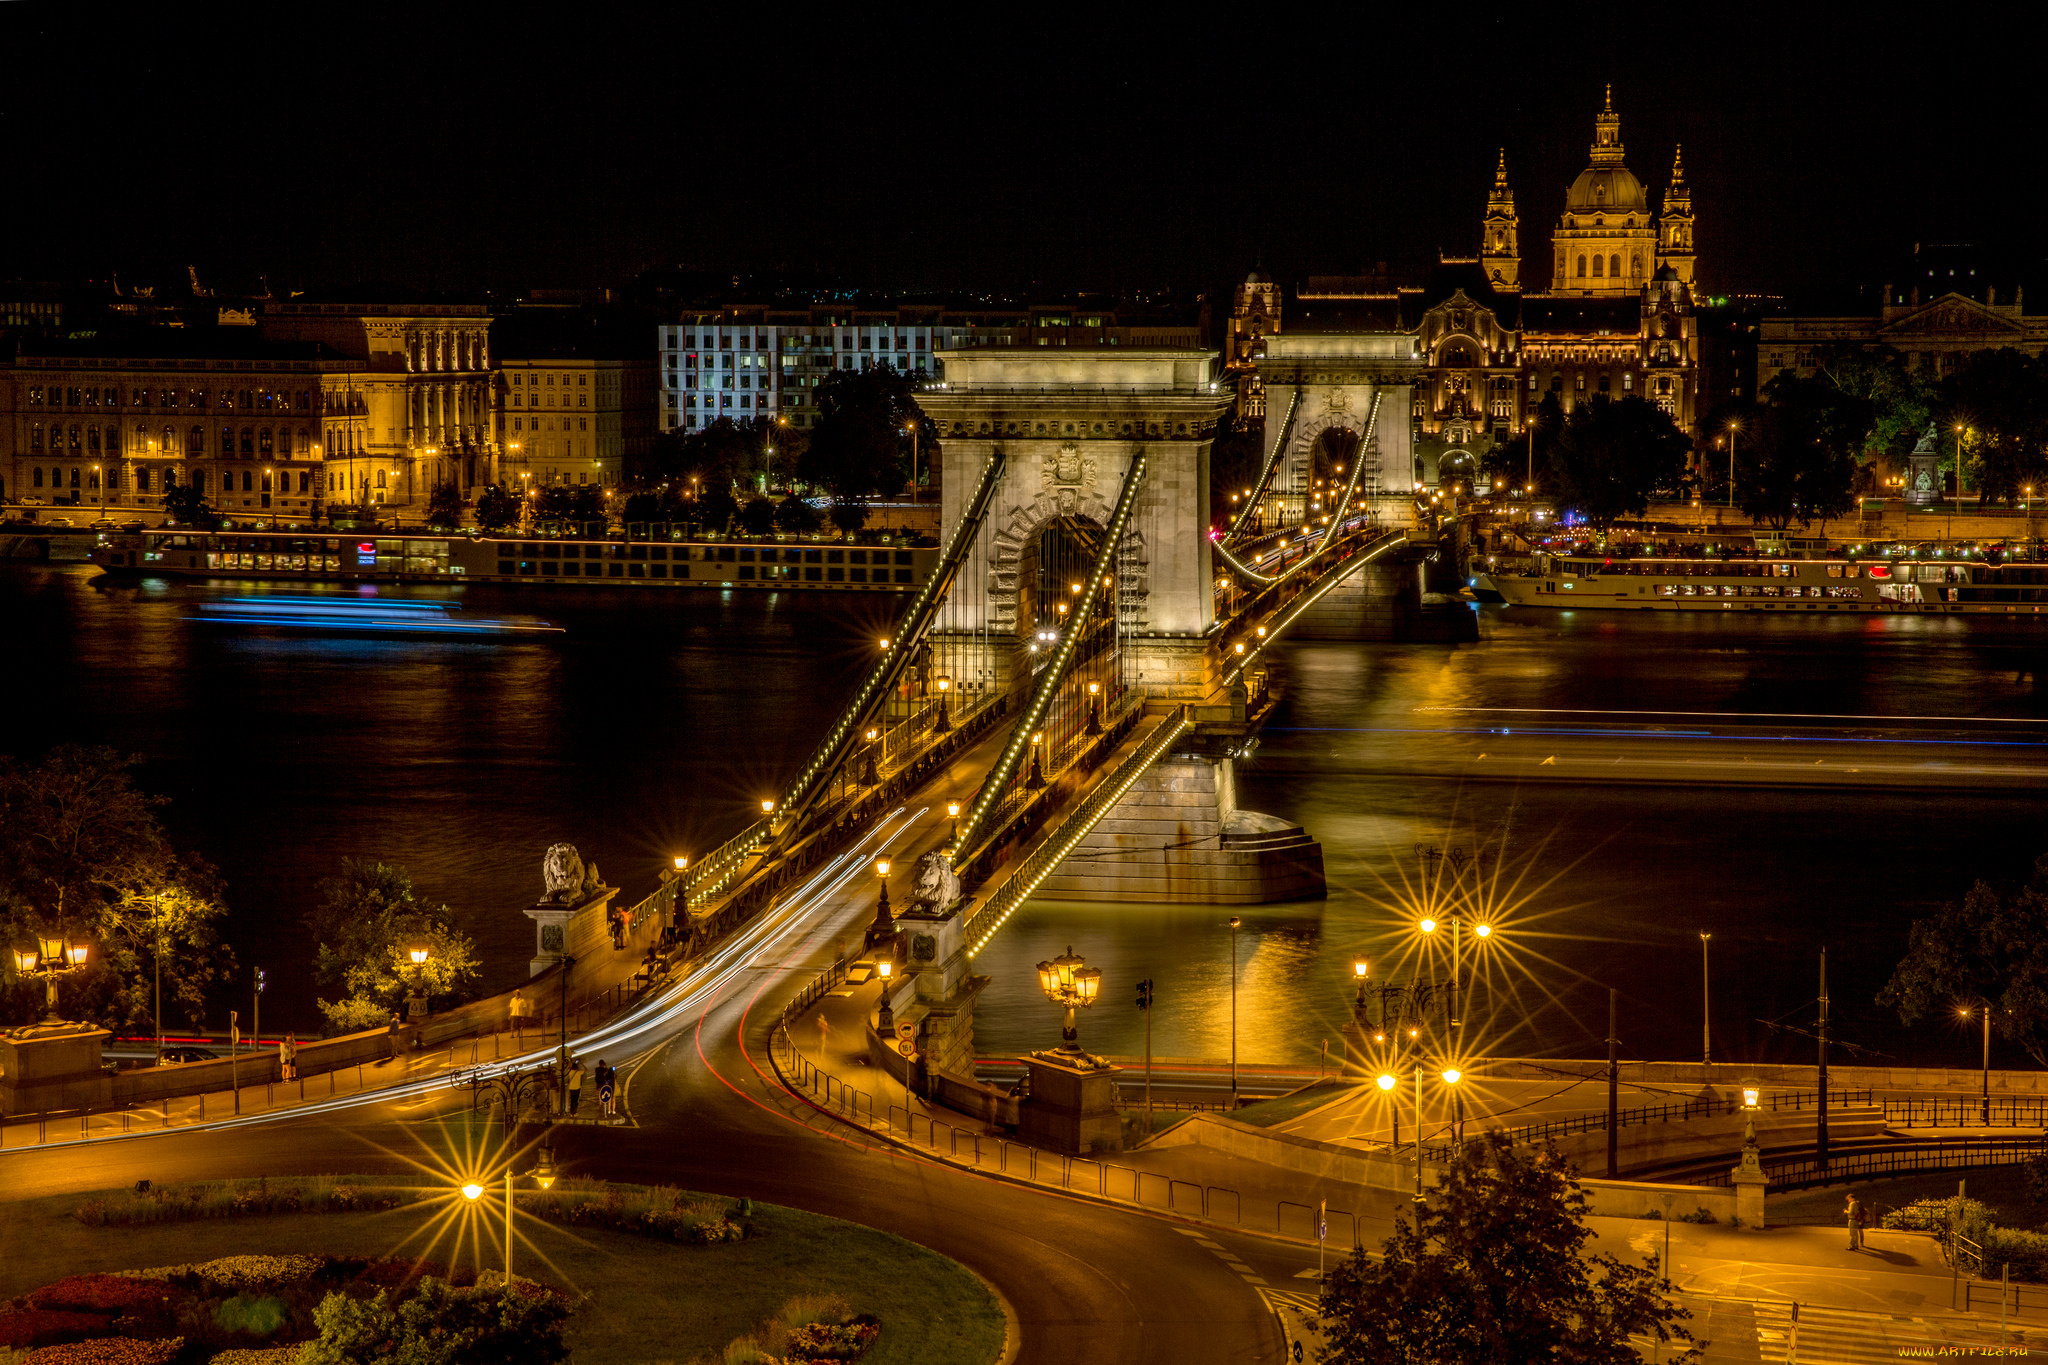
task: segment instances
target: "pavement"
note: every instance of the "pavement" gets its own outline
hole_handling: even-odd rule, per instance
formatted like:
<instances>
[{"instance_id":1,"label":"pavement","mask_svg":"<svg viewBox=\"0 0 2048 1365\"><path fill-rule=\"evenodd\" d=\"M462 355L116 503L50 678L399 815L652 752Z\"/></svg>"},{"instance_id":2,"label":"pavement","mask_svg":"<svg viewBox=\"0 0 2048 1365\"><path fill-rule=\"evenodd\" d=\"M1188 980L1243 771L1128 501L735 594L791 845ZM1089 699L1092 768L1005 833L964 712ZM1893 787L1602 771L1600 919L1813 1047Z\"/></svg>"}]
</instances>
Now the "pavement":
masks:
<instances>
[{"instance_id":1,"label":"pavement","mask_svg":"<svg viewBox=\"0 0 2048 1365\"><path fill-rule=\"evenodd\" d=\"M1144 1148L1094 1160L1034 1151L971 1117L927 1103L865 1061L862 1026L879 1002L879 983L832 991L791 1023L790 1036L804 1060L778 1057L778 1071L822 1110L917 1153L1000 1179L1151 1214L1215 1255L1265 1298L1291 1341L1301 1340L1310 1359L1316 1343L1297 1326L1316 1295L1316 1214L1324 1212L1329 1236L1322 1249L1334 1261L1355 1243L1374 1249L1392 1232L1394 1216L1412 1202L1405 1195L1320 1179L1200 1145ZM2048 1293L2033 1285L2007 1307L2008 1326L2001 1335L1999 1285L1954 1276L1931 1235L1873 1230L1860 1251L1849 1250L1845 1228L1799 1226L1758 1230L1652 1220L1593 1217L1591 1248L1639 1264L1663 1256L1668 1236L1673 1292L1695 1315L1695 1335L1713 1340L1708 1362L1787 1360L1795 1303L1800 1311L1800 1361L1893 1361L1922 1346L2048 1346ZM1318 1115L1325 1131L1343 1128L1351 1111L1342 1104ZM1243 1250L1246 1235L1264 1245L1259 1255Z\"/></svg>"}]
</instances>

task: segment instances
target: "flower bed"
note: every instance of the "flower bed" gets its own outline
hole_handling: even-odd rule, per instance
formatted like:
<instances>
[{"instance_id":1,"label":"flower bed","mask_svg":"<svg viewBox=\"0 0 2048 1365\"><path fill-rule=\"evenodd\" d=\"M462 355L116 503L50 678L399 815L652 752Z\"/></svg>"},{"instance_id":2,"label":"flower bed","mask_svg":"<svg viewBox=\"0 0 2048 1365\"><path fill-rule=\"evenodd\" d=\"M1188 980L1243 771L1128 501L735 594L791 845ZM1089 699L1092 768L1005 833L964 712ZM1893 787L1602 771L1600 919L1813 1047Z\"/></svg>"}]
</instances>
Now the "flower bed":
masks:
<instances>
[{"instance_id":1,"label":"flower bed","mask_svg":"<svg viewBox=\"0 0 2048 1365\"><path fill-rule=\"evenodd\" d=\"M493 1277L480 1285L473 1272L454 1272L428 1261L296 1255L236 1255L198 1263L66 1278L0 1305L0 1349L25 1351L17 1365L193 1365L197 1362L247 1365L296 1359L300 1345L323 1336L320 1318L334 1314L336 1304L360 1306L356 1318L406 1314L421 1296L485 1320L508 1315L556 1332L569 1307L569 1296L549 1286L515 1278L509 1291Z\"/></svg>"}]
</instances>

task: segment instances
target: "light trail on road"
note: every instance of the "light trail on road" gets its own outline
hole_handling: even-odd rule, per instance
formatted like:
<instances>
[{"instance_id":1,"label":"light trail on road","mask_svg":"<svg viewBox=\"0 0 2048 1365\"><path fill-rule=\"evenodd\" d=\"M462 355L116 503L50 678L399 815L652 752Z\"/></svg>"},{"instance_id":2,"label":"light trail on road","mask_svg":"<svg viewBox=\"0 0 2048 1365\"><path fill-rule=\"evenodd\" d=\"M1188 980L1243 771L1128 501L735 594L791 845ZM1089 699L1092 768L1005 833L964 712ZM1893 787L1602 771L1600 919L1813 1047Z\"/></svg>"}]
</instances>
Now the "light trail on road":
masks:
<instances>
[{"instance_id":1,"label":"light trail on road","mask_svg":"<svg viewBox=\"0 0 2048 1365\"><path fill-rule=\"evenodd\" d=\"M723 988L757 965L746 959L771 949L798 928L816 929L807 919L865 871L873 850L930 810L929 805L912 812L906 805L883 817L851 847L829 860L768 913L745 926L705 958L689 975L628 1008L621 1016L571 1041L578 1052L615 1047L637 1056L710 1009ZM47 1142L46 1147L93 1145L199 1131L225 1131L343 1112L371 1105L411 1103L414 1109L437 1094L452 1091L457 1081L488 1080L549 1062L561 1046L561 1042L519 1055L374 1090L199 1124Z\"/></svg>"}]
</instances>

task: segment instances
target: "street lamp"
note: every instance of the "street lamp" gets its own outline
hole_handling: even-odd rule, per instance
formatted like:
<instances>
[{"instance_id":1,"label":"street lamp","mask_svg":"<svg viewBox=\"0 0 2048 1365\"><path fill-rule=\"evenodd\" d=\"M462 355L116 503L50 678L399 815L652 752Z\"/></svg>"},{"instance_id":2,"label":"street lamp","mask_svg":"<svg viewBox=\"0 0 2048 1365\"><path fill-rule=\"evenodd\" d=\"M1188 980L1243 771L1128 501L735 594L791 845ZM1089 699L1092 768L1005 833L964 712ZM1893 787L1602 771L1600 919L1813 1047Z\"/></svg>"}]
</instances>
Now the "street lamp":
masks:
<instances>
[{"instance_id":1,"label":"street lamp","mask_svg":"<svg viewBox=\"0 0 2048 1365\"><path fill-rule=\"evenodd\" d=\"M946 675L938 675L934 681L939 697L939 710L932 727L933 732L941 734L948 732L952 727L948 708L949 692L952 680Z\"/></svg>"},{"instance_id":2,"label":"street lamp","mask_svg":"<svg viewBox=\"0 0 2048 1365\"><path fill-rule=\"evenodd\" d=\"M1424 1200L1422 1168L1422 1067L1418 1064L1414 1069L1415 1166L1416 1170L1414 1200L1419 1203ZM1440 1073L1440 1078L1445 1085L1454 1089L1462 1079L1462 1073L1455 1068L1447 1068ZM1381 1074L1376 1080L1382 1092L1391 1092L1398 1082L1396 1076L1390 1072Z\"/></svg>"},{"instance_id":3,"label":"street lamp","mask_svg":"<svg viewBox=\"0 0 2048 1365\"><path fill-rule=\"evenodd\" d=\"M1103 732L1100 722L1100 682L1091 680L1087 685L1089 700L1089 711L1084 733L1092 737L1100 736Z\"/></svg>"},{"instance_id":4,"label":"street lamp","mask_svg":"<svg viewBox=\"0 0 2048 1365\"><path fill-rule=\"evenodd\" d=\"M885 958L877 964L877 974L881 984L880 1005L877 1020L877 1032L885 1037L894 1035L894 1024L890 989L893 973L893 961Z\"/></svg>"},{"instance_id":5,"label":"street lamp","mask_svg":"<svg viewBox=\"0 0 2048 1365\"><path fill-rule=\"evenodd\" d=\"M1101 973L1099 969L1086 967L1084 958L1073 954L1071 947L1056 959L1037 963L1041 986L1050 1001L1064 1009L1061 1053L1078 1060L1084 1056L1078 1044L1077 1009L1093 1006L1099 992Z\"/></svg>"},{"instance_id":6,"label":"street lamp","mask_svg":"<svg viewBox=\"0 0 2048 1365\"><path fill-rule=\"evenodd\" d=\"M1991 1034L1991 1008L1988 1000L1981 1003L1979 1011L1982 1021L1982 1055L1981 1122L1988 1126L1990 1122L1989 1089L1988 1081L1989 1071L1989 1050ZM1960 1006L1959 1017L1965 1021L1969 1019L1971 1011L1969 1006Z\"/></svg>"},{"instance_id":7,"label":"street lamp","mask_svg":"<svg viewBox=\"0 0 2048 1365\"><path fill-rule=\"evenodd\" d=\"M1040 746L1044 739L1044 731L1036 731L1031 735L1032 757L1025 784L1026 790L1035 791L1042 789L1047 785L1043 776L1040 758Z\"/></svg>"},{"instance_id":8,"label":"street lamp","mask_svg":"<svg viewBox=\"0 0 2048 1365\"><path fill-rule=\"evenodd\" d=\"M878 905L874 920L868 932L868 939L871 944L880 944L885 942L895 933L886 880L891 868L891 861L885 857L876 859L874 866L879 885Z\"/></svg>"},{"instance_id":9,"label":"street lamp","mask_svg":"<svg viewBox=\"0 0 2048 1365\"><path fill-rule=\"evenodd\" d=\"M58 1023L58 977L85 966L88 955L88 945L82 941L72 942L64 934L50 935L38 933L33 946L15 948L15 961L18 972L25 977L41 975L44 979L46 988L46 1023Z\"/></svg>"},{"instance_id":10,"label":"street lamp","mask_svg":"<svg viewBox=\"0 0 2048 1365\"><path fill-rule=\"evenodd\" d=\"M958 827L957 823L961 809L961 802L957 801L948 801L947 808L948 816L953 822L949 845L957 851L958 837Z\"/></svg>"},{"instance_id":11,"label":"street lamp","mask_svg":"<svg viewBox=\"0 0 2048 1365\"><path fill-rule=\"evenodd\" d=\"M1731 509L1734 505L1735 491L1735 466L1736 436L1741 428L1740 420L1731 418L1727 425L1729 440L1730 474L1728 497L1728 504Z\"/></svg>"},{"instance_id":12,"label":"street lamp","mask_svg":"<svg viewBox=\"0 0 2048 1365\"><path fill-rule=\"evenodd\" d=\"M1709 943L1712 932L1702 931L1698 934L1702 950L1702 1018L1703 1078L1711 1082L1710 1005L1709 976Z\"/></svg>"},{"instance_id":13,"label":"street lamp","mask_svg":"<svg viewBox=\"0 0 2048 1365\"><path fill-rule=\"evenodd\" d=\"M871 726L864 731L864 740L867 746L864 755L864 767L858 780L861 785L871 786L878 785L880 778L877 763L876 745L881 736L881 732L877 727Z\"/></svg>"},{"instance_id":14,"label":"street lamp","mask_svg":"<svg viewBox=\"0 0 2048 1365\"><path fill-rule=\"evenodd\" d=\"M1352 966L1357 987L1355 1006L1362 1016L1366 1003L1366 992L1369 975L1369 960L1363 957L1354 959Z\"/></svg>"},{"instance_id":15,"label":"street lamp","mask_svg":"<svg viewBox=\"0 0 2048 1365\"><path fill-rule=\"evenodd\" d=\"M407 1000L407 1016L409 1022L424 1018L427 1012L423 978L423 969L431 954L430 944L424 940L414 941L408 950L408 956L413 966L414 990Z\"/></svg>"}]
</instances>

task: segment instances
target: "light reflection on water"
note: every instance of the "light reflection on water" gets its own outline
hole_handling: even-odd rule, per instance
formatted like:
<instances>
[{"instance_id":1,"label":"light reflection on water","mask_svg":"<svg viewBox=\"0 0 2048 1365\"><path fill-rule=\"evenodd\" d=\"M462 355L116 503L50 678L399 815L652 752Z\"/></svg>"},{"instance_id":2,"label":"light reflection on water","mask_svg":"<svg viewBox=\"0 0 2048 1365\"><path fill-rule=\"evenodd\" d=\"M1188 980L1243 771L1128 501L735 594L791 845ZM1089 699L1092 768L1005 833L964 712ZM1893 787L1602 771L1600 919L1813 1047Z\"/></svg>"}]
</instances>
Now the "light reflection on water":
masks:
<instances>
[{"instance_id":1,"label":"light reflection on water","mask_svg":"<svg viewBox=\"0 0 2048 1365\"><path fill-rule=\"evenodd\" d=\"M1990 794L1478 783L1446 779L1422 705L2041 716L2037 634L1947 620L1769 620L1488 611L1478 646L1301 645L1280 650L1274 679L1286 701L1238 781L1243 805L1301 821L1324 845L1329 899L1268 907L1027 905L974 963L993 978L977 1013L983 1051L1041 1048L1057 1041L1058 1015L1039 995L1031 965L1071 945L1106 973L1101 1001L1080 1023L1090 1050L1135 1056L1144 1045L1134 981L1156 980L1155 1054L1226 1058L1230 1040L1230 914L1241 915L1237 1034L1243 1059L1311 1064L1348 1016L1353 955L1370 956L1377 981L1405 978L1415 950L1397 889L1414 876L1416 844L1476 843L1549 884L1514 909L1521 948L1467 1011L1476 1046L1495 1053L1593 1055L1605 1048L1605 982L1622 988L1625 1054L1698 1056L1698 930L1713 929L1715 1039L1806 1060L1811 1046L1754 1022L1810 1017L1813 952L1828 943L1840 1037L1896 1055L1970 1061L1970 1043L1927 1028L1907 1035L1869 1003L1904 944L1905 924L1982 873L2016 875L2041 848L2048 801L2039 790ZM511 642L326 639L214 632L182 619L204 595L248 595L248 585L111 584L87 568L0 568L0 613L20 647L8 682L9 752L77 739L140 753L177 839L222 867L241 961L270 967L266 1023L311 1023L300 914L346 854L401 862L476 935L493 984L523 975L544 848L567 839L631 895L650 887L669 857L720 843L810 750L901 607L900 598L465 587L453 592L477 614L541 616L568 627L567 635Z\"/></svg>"}]
</instances>

